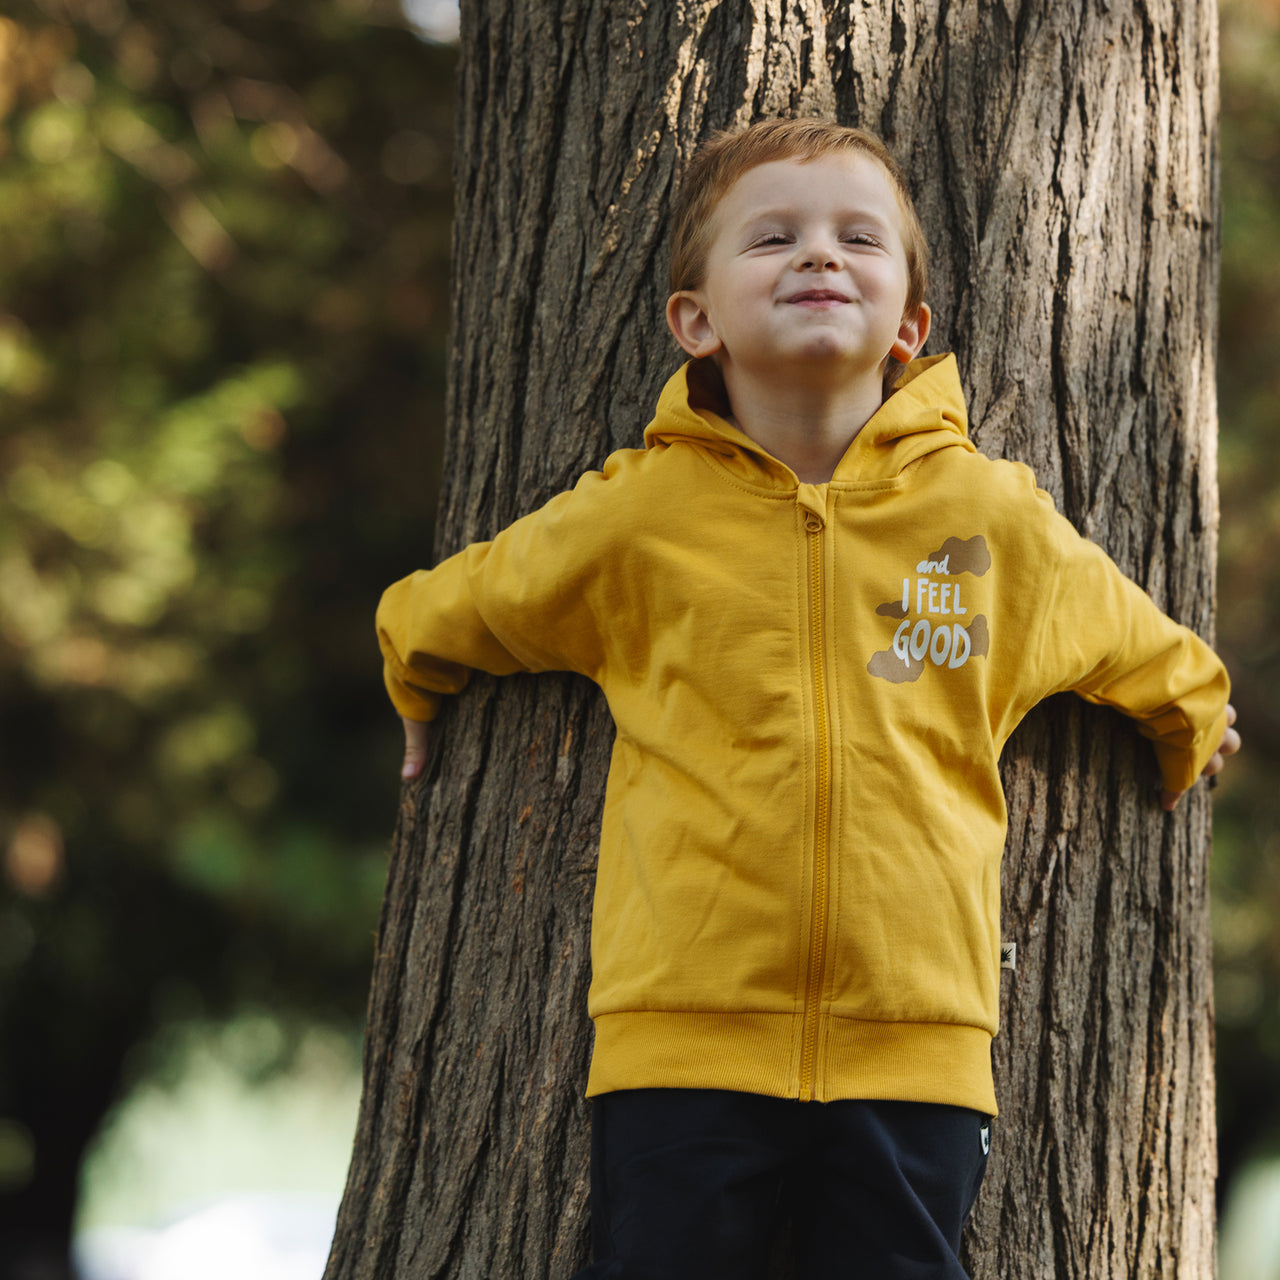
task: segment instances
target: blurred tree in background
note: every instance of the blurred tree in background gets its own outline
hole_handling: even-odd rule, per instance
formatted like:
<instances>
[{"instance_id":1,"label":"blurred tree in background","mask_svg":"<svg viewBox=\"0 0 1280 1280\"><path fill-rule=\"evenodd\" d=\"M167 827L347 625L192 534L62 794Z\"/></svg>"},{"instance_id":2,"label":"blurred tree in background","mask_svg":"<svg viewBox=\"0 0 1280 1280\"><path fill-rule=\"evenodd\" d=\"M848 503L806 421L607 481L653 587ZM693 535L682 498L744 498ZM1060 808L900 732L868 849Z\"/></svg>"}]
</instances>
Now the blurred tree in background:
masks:
<instances>
[{"instance_id":1,"label":"blurred tree in background","mask_svg":"<svg viewBox=\"0 0 1280 1280\"><path fill-rule=\"evenodd\" d=\"M452 51L418 41L391 0L45 0L6 5L0 30L0 826L0 1274L31 1274L35 1257L62 1266L84 1147L129 1072L128 1051L167 1019L217 1014L249 1002L353 1023L363 1009L396 783L397 735L380 689L371 617L381 585L428 557L443 389L452 134Z\"/></svg>"},{"instance_id":2,"label":"blurred tree in background","mask_svg":"<svg viewBox=\"0 0 1280 1280\"><path fill-rule=\"evenodd\" d=\"M0 1278L19 1277L23 1242L59 1266L71 1223L80 1153L136 1065L129 1053L170 1020L221 1014L249 1004L352 1024L362 1016L396 788L398 733L380 689L371 618L381 586L429 559L444 385L454 50L420 42L388 0L5 0L0 44ZM1235 679L1247 746L1218 795L1215 876L1223 1184L1248 1156L1280 1150L1280 501L1280 76L1280 1L1222 0L1224 235L1221 377L1223 534L1219 638Z\"/></svg>"},{"instance_id":3,"label":"blurred tree in background","mask_svg":"<svg viewBox=\"0 0 1280 1280\"><path fill-rule=\"evenodd\" d=\"M1229 770L1215 804L1214 896L1221 1192L1229 1191L1230 1178L1250 1156L1280 1154L1280 471L1280 132L1280 4L1275 0L1222 0L1222 153L1224 212L1219 375L1222 525L1218 632L1220 649L1232 673L1247 748Z\"/></svg>"}]
</instances>

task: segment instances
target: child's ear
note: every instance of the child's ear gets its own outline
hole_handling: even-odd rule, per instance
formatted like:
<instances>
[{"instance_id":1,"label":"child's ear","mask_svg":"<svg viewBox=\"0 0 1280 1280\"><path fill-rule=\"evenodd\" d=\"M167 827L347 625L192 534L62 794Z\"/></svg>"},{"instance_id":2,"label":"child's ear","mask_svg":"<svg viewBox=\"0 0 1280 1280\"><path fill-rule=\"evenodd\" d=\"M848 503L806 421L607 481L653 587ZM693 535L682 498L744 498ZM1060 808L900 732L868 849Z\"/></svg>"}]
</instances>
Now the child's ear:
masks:
<instances>
[{"instance_id":1,"label":"child's ear","mask_svg":"<svg viewBox=\"0 0 1280 1280\"><path fill-rule=\"evenodd\" d=\"M666 311L667 322L677 342L687 354L695 358L703 358L714 354L720 350L722 343L715 331L708 313L699 295L694 291L680 291L669 296Z\"/></svg>"},{"instance_id":2,"label":"child's ear","mask_svg":"<svg viewBox=\"0 0 1280 1280\"><path fill-rule=\"evenodd\" d=\"M918 354L925 344L931 326L931 311L927 304L922 303L917 313L913 316L904 316L899 328L896 340L890 350L890 356L901 364L906 365Z\"/></svg>"}]
</instances>

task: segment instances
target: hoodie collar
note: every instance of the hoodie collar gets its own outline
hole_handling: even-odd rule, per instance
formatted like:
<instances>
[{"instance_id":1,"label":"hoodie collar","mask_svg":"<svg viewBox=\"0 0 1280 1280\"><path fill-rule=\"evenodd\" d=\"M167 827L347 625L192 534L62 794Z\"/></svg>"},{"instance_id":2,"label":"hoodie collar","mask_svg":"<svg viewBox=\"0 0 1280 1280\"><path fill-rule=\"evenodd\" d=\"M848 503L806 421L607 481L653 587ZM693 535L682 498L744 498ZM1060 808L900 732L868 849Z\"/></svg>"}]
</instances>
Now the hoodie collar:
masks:
<instances>
[{"instance_id":1,"label":"hoodie collar","mask_svg":"<svg viewBox=\"0 0 1280 1280\"><path fill-rule=\"evenodd\" d=\"M947 354L915 359L901 374L892 393L859 432L838 465L833 478L835 484L895 479L908 465L937 450L956 446L974 451L967 437L967 416L954 355ZM723 394L697 361L689 361L670 378L661 394L654 417L644 434L646 448L660 448L683 442L704 450L741 480L772 489L796 490L799 482L793 472L723 416Z\"/></svg>"}]
</instances>

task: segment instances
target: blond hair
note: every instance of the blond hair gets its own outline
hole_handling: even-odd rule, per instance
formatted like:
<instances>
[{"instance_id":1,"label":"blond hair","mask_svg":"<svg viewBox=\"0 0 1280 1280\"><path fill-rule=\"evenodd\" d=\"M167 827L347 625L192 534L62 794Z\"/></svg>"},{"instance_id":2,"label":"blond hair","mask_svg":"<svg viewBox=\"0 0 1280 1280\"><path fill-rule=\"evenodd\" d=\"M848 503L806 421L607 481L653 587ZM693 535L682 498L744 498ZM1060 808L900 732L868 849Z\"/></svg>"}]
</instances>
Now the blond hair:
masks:
<instances>
[{"instance_id":1,"label":"blond hair","mask_svg":"<svg viewBox=\"0 0 1280 1280\"><path fill-rule=\"evenodd\" d=\"M675 205L671 243L670 293L701 287L713 232L713 216L720 201L739 178L750 169L772 161L791 159L803 162L836 152L865 154L881 166L892 184L902 215L902 236L908 270L908 293L905 314L915 314L923 303L927 287L927 245L901 170L882 141L870 132L818 118L763 120L740 130L722 131L712 136L696 155L684 179Z\"/></svg>"}]
</instances>

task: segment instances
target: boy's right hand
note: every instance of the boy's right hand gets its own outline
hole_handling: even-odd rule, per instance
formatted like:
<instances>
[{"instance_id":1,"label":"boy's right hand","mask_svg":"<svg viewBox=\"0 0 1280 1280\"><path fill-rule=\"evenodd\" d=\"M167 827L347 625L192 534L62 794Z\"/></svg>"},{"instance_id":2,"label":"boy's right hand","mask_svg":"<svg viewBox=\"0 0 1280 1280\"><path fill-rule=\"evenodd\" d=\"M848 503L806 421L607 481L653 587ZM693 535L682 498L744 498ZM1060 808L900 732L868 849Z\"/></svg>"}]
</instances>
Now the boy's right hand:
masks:
<instances>
[{"instance_id":1,"label":"boy's right hand","mask_svg":"<svg viewBox=\"0 0 1280 1280\"><path fill-rule=\"evenodd\" d=\"M1227 727L1219 747L1202 771L1201 776L1213 779L1224 767L1225 758L1237 753L1241 746L1241 735L1233 728L1238 716L1233 705L1229 704L1225 707L1227 719ZM1175 808L1184 792L1171 792L1161 788L1159 792L1161 807L1168 812Z\"/></svg>"},{"instance_id":2,"label":"boy's right hand","mask_svg":"<svg viewBox=\"0 0 1280 1280\"><path fill-rule=\"evenodd\" d=\"M401 773L402 779L413 779L421 773L426 761L430 723L411 720L401 715L405 736L405 753Z\"/></svg>"}]
</instances>

